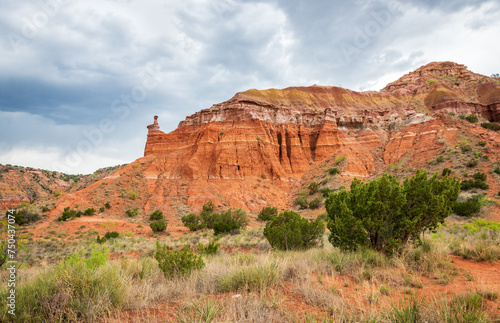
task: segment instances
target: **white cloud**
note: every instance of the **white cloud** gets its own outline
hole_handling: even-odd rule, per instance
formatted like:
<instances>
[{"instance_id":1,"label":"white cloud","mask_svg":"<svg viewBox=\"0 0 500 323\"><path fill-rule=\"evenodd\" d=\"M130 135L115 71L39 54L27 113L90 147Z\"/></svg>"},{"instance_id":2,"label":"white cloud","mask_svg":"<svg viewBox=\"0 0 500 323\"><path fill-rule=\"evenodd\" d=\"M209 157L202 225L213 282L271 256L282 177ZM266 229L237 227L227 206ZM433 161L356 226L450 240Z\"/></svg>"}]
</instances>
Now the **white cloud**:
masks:
<instances>
[{"instance_id":1,"label":"white cloud","mask_svg":"<svg viewBox=\"0 0 500 323\"><path fill-rule=\"evenodd\" d=\"M26 162L18 158L16 163L29 166L31 162L53 159L62 163L84 138L84 130L98 126L102 119L108 118L115 122L116 130L103 138L72 172L88 172L89 168L130 161L141 156L146 138L146 126L155 114L160 115L161 130L172 131L185 116L230 98L237 92L253 88L282 88L295 85L340 85L355 90L379 89L408 72L430 61L451 60L467 65L473 71L485 74L500 73L500 48L496 39L500 31L500 4L496 1L416 1L402 2L387 0L358 2L334 1L278 0L271 2L247 0L192 0L180 1L143 0L58 0L61 4L44 23L39 23L33 37L23 38L23 33L36 16L44 12L39 0L14 1L4 0L0 14L0 116L0 162L13 161L14 156L21 156ZM123 120L111 109L112 103L128 95L143 81L145 68L156 65L160 71L158 87L147 92L147 97ZM392 12L389 18L347 61L338 44L343 42L354 44L359 34L378 21L376 15L385 11ZM14 50L7 35L18 34L24 42Z\"/></svg>"}]
</instances>

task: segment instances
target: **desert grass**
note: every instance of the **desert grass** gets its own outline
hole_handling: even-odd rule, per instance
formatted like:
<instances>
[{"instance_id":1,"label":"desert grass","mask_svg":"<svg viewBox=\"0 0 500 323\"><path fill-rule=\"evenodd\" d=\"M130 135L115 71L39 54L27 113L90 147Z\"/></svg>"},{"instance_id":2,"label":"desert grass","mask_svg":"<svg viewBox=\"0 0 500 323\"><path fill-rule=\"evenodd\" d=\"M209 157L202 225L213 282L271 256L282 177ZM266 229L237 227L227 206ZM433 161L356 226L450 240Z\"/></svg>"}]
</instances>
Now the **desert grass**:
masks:
<instances>
[{"instance_id":1,"label":"desert grass","mask_svg":"<svg viewBox=\"0 0 500 323\"><path fill-rule=\"evenodd\" d=\"M416 299L423 285L422 276L432 279L435 284L447 284L454 280L457 273L449 258L450 253L477 260L497 260L498 236L494 226L475 224L471 221L455 221L431 235L426 235L421 244L408 244L391 256L368 249L354 252L344 252L328 243L325 236L321 247L300 251L273 251L263 236L261 227L243 231L238 235L228 235L216 238L221 247L217 255L203 257L206 266L186 277L165 278L154 258L156 240L139 237L124 236L108 241L106 245L115 258L96 268L89 268L83 263L74 264L72 270L62 265L68 257L81 249L91 249L96 237L89 235L79 241L63 241L53 238L43 241L33 241L24 246L19 254L22 264L18 276L19 285L17 302L19 322L120 321L127 312L138 322L154 322L163 320L161 310L167 308L170 319L180 322L450 322L484 322L496 319L486 315L485 303L498 301L498 292L482 285L473 292L453 297L445 295L431 300ZM187 245L194 251L200 243L205 245L214 238L210 231L188 233L180 238L156 237L174 250ZM7 275L3 271L0 275L1 322L7 320L5 303ZM291 296L306 307L314 309L316 313L299 313L286 309ZM356 290L357 303L347 302L344 289ZM407 297L394 304L386 301L398 295ZM465 252L465 246L476 252L469 257L471 251ZM134 257L126 258L128 253L136 253ZM470 275L468 281L473 282L476 278ZM473 228L464 225L472 222ZM458 314L463 312L465 319Z\"/></svg>"}]
</instances>

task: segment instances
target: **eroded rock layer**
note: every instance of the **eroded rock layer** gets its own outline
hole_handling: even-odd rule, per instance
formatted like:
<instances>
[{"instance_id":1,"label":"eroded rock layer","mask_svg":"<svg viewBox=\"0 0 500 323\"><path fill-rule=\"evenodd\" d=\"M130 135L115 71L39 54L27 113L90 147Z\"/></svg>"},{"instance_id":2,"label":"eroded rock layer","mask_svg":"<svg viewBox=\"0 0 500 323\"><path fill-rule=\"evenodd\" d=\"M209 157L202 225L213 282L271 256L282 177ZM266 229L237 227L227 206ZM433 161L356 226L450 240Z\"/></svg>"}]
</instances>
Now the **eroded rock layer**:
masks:
<instances>
[{"instance_id":1,"label":"eroded rock layer","mask_svg":"<svg viewBox=\"0 0 500 323\"><path fill-rule=\"evenodd\" d=\"M250 90L237 94L229 100L198 112L181 122L176 130L169 133L161 132L157 119L150 125L143 157L88 187L73 194L68 194L56 208L56 213L75 202L84 207L111 201L120 212L130 208L141 208L145 213L159 208L174 216L198 210L210 199L222 207L240 207L255 212L268 205L288 208L298 192L312 179L319 178L335 182L337 186L346 185L355 177L363 179L374 178L390 168L404 167L413 168L424 167L443 152L452 150L460 139L480 136L492 147L485 153L492 163L496 157L492 151L499 148L500 140L498 134L462 120L457 115L477 114L481 122L500 122L500 80L471 72L463 65L449 62L428 64L402 77L378 92L370 91L361 93L336 87L317 86L262 90ZM324 177L335 166L342 172L333 179ZM133 192L138 199L129 199Z\"/></svg>"}]
</instances>

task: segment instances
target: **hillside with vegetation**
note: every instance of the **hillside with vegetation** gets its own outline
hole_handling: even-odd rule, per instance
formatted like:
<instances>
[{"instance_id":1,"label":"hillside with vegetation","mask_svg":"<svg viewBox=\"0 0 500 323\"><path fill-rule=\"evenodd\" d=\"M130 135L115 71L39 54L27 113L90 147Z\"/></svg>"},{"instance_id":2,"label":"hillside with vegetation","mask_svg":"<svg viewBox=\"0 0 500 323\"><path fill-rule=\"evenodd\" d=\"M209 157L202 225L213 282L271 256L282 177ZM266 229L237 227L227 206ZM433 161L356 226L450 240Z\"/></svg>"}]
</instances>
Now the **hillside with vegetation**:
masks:
<instances>
[{"instance_id":1,"label":"hillside with vegetation","mask_svg":"<svg viewBox=\"0 0 500 323\"><path fill-rule=\"evenodd\" d=\"M335 87L318 86L246 91L186 118L170 133L161 132L157 117L148 128L144 156L127 165L99 170L94 175L74 176L7 165L0 167L0 190L4 211L13 206L15 211L19 287L16 294L17 322L423 322L494 322L500 320L500 113L500 79L470 72L465 66L448 61L427 64L376 92L357 92ZM8 271L1 270L0 322L7 319ZM7 261L8 224L3 217L0 266Z\"/></svg>"}]
</instances>

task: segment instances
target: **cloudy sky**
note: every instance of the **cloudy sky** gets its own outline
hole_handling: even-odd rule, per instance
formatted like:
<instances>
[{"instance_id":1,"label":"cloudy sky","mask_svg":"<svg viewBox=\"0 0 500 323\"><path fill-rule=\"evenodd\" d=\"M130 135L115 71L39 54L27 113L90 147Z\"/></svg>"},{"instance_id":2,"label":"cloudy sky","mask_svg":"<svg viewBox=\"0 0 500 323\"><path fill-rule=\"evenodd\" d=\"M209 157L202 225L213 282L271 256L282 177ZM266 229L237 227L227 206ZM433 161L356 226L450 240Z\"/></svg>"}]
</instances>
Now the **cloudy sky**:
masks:
<instances>
[{"instance_id":1,"label":"cloudy sky","mask_svg":"<svg viewBox=\"0 0 500 323\"><path fill-rule=\"evenodd\" d=\"M488 75L500 72L500 1L432 0L404 1L276 0L272 1L234 0L0 0L0 163L63 171L71 174L90 173L98 168L131 162L143 155L148 125L157 113L162 131L170 132L188 115L230 98L237 92L249 89L284 88L289 86L334 85L356 90L378 90L390 82L428 62L449 60L467 65L471 71Z\"/></svg>"}]
</instances>

